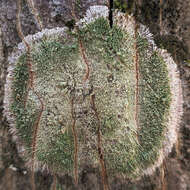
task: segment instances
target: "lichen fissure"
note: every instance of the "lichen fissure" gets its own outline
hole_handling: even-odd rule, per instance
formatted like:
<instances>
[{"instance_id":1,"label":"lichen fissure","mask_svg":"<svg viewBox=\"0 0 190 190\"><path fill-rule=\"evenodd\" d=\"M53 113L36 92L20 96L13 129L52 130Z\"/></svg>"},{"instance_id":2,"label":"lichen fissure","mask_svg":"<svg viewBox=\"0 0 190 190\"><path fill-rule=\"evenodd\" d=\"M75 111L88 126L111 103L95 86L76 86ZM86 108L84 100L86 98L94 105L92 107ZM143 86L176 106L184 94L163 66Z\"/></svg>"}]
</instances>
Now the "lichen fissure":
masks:
<instances>
[{"instance_id":1,"label":"lichen fissure","mask_svg":"<svg viewBox=\"0 0 190 190\"><path fill-rule=\"evenodd\" d=\"M21 0L18 0L17 3L17 15L16 13L17 21L17 29L19 36L24 43L26 47L27 51L27 64L29 75L28 81L27 84L26 94L24 100L24 107L25 109L28 98L28 95L30 90L36 95L40 103L40 107L41 106L39 114L35 122L33 127L32 146L32 183L32 189L34 190L35 188L34 169L35 158L37 142L37 137L38 133L39 125L43 110L44 110L44 105L42 99L36 91L35 93L34 84L34 74L32 68L32 67L31 48L28 42L26 41L22 31L21 23L20 19L21 9Z\"/></svg>"},{"instance_id":2,"label":"lichen fissure","mask_svg":"<svg viewBox=\"0 0 190 190\"><path fill-rule=\"evenodd\" d=\"M44 110L44 105L41 97L34 91L33 91L38 98L38 99L40 102L41 106L39 114L37 118L33 127L34 128L33 132L32 143L32 171L34 171L35 154L36 150L37 142L37 138L39 126L40 121L42 114Z\"/></svg>"},{"instance_id":3,"label":"lichen fissure","mask_svg":"<svg viewBox=\"0 0 190 190\"><path fill-rule=\"evenodd\" d=\"M97 131L97 142L98 140L97 148L99 156L99 160L101 168L102 181L104 188L104 190L109 190L108 178L106 168L105 162L103 154L102 146L101 133L101 124L98 112L96 108L95 101L95 94L93 94L92 96L91 94L90 101L91 105L93 110L95 114L95 116L98 122Z\"/></svg>"},{"instance_id":4,"label":"lichen fissure","mask_svg":"<svg viewBox=\"0 0 190 190\"><path fill-rule=\"evenodd\" d=\"M97 110L95 106L95 93L94 95L90 95L91 94L93 93L93 88L92 91L89 95L91 96L90 101L93 110L94 110L96 118L98 122L97 133L97 142L98 140L97 148L99 156L101 171L102 181L104 188L104 190L109 190L108 179L106 169L103 153L102 149L101 136L101 125ZM89 63L87 59L84 47L81 39L79 37L79 43L81 55L86 65L86 71L84 79L84 83L86 82L89 78L90 69L89 68ZM84 88L85 88L85 84L84 84Z\"/></svg>"},{"instance_id":5,"label":"lichen fissure","mask_svg":"<svg viewBox=\"0 0 190 190\"><path fill-rule=\"evenodd\" d=\"M101 125L99 117L97 110L95 106L95 94L93 95L91 95L93 92L93 88L91 93L90 91L90 102L92 107L92 108L95 113L96 118L98 123L97 132L97 150L99 157L100 165L101 169L102 183L104 187L104 190L109 190L108 177L107 175L105 163L102 149L101 136ZM90 70L89 67L89 63L86 56L85 50L83 46L82 40L79 37L79 43L81 55L86 65L86 71L84 79L84 83L90 78L89 77ZM84 84L84 88L85 88L85 84Z\"/></svg>"},{"instance_id":6,"label":"lichen fissure","mask_svg":"<svg viewBox=\"0 0 190 190\"><path fill-rule=\"evenodd\" d=\"M99 160L101 169L102 182L104 187L104 190L109 190L108 178L105 163L102 149L101 136L101 125L99 117L97 110L95 106L95 94L93 95L91 95L93 92L93 87L92 85L92 90L89 95L90 95L90 99L90 103L94 112L95 112L95 116L97 120L98 124L97 131L97 151L99 156ZM86 65L86 72L84 78L84 82L85 84L88 79L89 81L90 67L89 62L88 62L86 54L82 40L79 35L79 44L81 56L83 60ZM77 32L79 32L79 30L77 27ZM84 83L84 87L85 89L85 85Z\"/></svg>"},{"instance_id":7,"label":"lichen fissure","mask_svg":"<svg viewBox=\"0 0 190 190\"><path fill-rule=\"evenodd\" d=\"M101 125L100 121L95 105L94 98L95 100L95 95L91 95L93 92L93 85L92 87L92 91L87 95L90 95L90 103L94 112L95 112L95 115L98 122L97 133L97 149L99 156L100 165L101 169L101 173L102 181L104 188L104 190L109 190L109 186L107 176L106 168L104 160L102 148L101 141L101 131L100 127ZM78 33L78 37L79 45L81 56L83 60L86 65L86 72L84 78L84 89L85 87L85 83L89 80L90 68L89 62L87 58L85 49L81 38L79 32L80 34L80 30L76 25L76 30ZM79 21L78 20L75 13L74 9L74 5L72 5L72 13L75 19L75 22ZM110 23L112 25L113 23L114 22Z\"/></svg>"},{"instance_id":8,"label":"lichen fissure","mask_svg":"<svg viewBox=\"0 0 190 190\"><path fill-rule=\"evenodd\" d=\"M86 72L84 78L84 82L86 82L89 78L90 71L89 66L89 61L87 59L84 47L83 48L83 44L80 38L79 39L79 43L81 55L85 64L86 64Z\"/></svg>"}]
</instances>

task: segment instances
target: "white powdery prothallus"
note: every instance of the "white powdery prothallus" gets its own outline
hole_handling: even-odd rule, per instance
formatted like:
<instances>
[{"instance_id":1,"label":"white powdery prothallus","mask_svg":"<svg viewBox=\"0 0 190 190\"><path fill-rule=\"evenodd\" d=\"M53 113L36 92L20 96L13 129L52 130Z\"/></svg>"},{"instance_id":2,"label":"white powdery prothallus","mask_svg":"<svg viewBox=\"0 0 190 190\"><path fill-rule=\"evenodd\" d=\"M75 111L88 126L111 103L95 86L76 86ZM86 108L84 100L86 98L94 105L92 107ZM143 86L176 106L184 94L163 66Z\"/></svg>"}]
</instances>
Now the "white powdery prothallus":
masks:
<instances>
[{"instance_id":1,"label":"white powdery prothallus","mask_svg":"<svg viewBox=\"0 0 190 190\"><path fill-rule=\"evenodd\" d=\"M167 66L169 76L169 80L171 95L171 102L170 106L168 119L167 123L167 127L165 132L164 139L162 143L162 148L159 153L159 156L156 162L150 167L145 170L144 169L144 174L149 175L151 175L155 170L158 167L162 164L164 159L168 156L177 140L178 133L183 112L183 103L182 86L178 69L176 64L169 53L165 50L157 48L157 51L161 57L162 57L165 62Z\"/></svg>"},{"instance_id":2,"label":"white powdery prothallus","mask_svg":"<svg viewBox=\"0 0 190 190\"><path fill-rule=\"evenodd\" d=\"M94 22L96 19L101 17L106 18L108 17L108 7L106 6L91 6L87 11L85 16L82 20L81 18L80 21L75 24L80 27L84 27L87 24Z\"/></svg>"},{"instance_id":3,"label":"white powdery prothallus","mask_svg":"<svg viewBox=\"0 0 190 190\"><path fill-rule=\"evenodd\" d=\"M3 113L5 117L6 117L8 121L10 126L10 130L9 130L12 135L12 138L14 142L16 142L17 149L20 156L23 156L25 153L25 149L20 140L16 127L16 122L15 117L11 110L11 106L13 103L13 82L14 70L18 61L19 57L25 53L26 53L26 48L23 42L22 42L18 44L17 48L15 48L12 54L8 57L9 65L7 71L8 73L6 79L5 88L4 103L3 101L4 107L4 111ZM29 35L25 37L25 41L26 40L28 44L32 44L35 42L37 42L43 38L44 36L49 37L56 37L57 35L63 37L65 36L65 32L67 29L66 27L62 28L56 27L58 28L49 29L45 29L40 32L39 32L34 35ZM40 163L35 163L35 169L36 169L40 168L36 165L40 165ZM44 168L44 164L43 166L42 170Z\"/></svg>"},{"instance_id":4,"label":"white powdery prothallus","mask_svg":"<svg viewBox=\"0 0 190 190\"><path fill-rule=\"evenodd\" d=\"M155 170L157 166L158 168L163 162L163 161L169 154L172 150L174 144L176 143L180 124L181 119L183 112L183 103L182 86L179 71L176 64L171 56L167 51L163 49L157 48L152 35L147 27L141 24L140 25L139 32L140 36L146 38L151 46L153 51L157 51L158 53L163 59L166 64L169 76L169 82L171 94L171 102L170 106L168 119L167 124L167 126L164 137L165 137L163 141L162 146L163 147L160 151L158 160L156 161L154 165L143 171L145 172L143 173L151 175Z\"/></svg>"},{"instance_id":5,"label":"white powdery prothallus","mask_svg":"<svg viewBox=\"0 0 190 190\"><path fill-rule=\"evenodd\" d=\"M148 57L151 57L153 51L157 51L157 52L163 59L166 64L169 76L169 82L171 94L171 102L170 106L168 119L167 124L167 126L164 137L165 137L162 143L162 148L159 153L159 156L156 162L142 172L145 174L148 175L152 175L156 168L160 166L171 151L174 144L176 143L180 124L181 119L183 112L183 106L182 108L183 102L182 89L181 82L178 69L176 64L169 53L165 50L157 48L153 38L153 34L150 33L149 29L145 26L141 24L139 24L139 28L138 33L141 37L147 39L148 42L150 47L146 53L147 53ZM134 35L135 22L133 17L130 16L120 12L117 12L114 18L116 24L121 28L132 35Z\"/></svg>"}]
</instances>

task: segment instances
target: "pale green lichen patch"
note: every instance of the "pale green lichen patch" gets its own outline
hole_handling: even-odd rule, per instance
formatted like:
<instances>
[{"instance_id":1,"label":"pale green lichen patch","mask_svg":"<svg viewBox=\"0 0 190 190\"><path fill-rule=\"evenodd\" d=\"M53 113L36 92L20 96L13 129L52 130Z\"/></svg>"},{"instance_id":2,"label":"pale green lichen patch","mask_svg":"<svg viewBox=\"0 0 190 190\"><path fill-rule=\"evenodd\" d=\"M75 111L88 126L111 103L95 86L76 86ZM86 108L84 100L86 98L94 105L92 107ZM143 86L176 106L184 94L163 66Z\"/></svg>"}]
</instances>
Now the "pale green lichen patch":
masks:
<instances>
[{"instance_id":1,"label":"pale green lichen patch","mask_svg":"<svg viewBox=\"0 0 190 190\"><path fill-rule=\"evenodd\" d=\"M26 62L27 57L24 53L19 59L17 64L14 70L13 92L12 97L13 95L13 103L11 107L11 109L13 113L16 117L16 121L15 126L18 131L18 134L21 138L24 144L29 148L31 145L31 135L32 131L31 126L33 126L36 116L37 110L38 112L37 106L32 109L31 109L29 104L25 109L24 102L27 92L27 86L29 74L28 72L28 68Z\"/></svg>"},{"instance_id":2,"label":"pale green lichen patch","mask_svg":"<svg viewBox=\"0 0 190 190\"><path fill-rule=\"evenodd\" d=\"M136 160L138 153L137 130L134 119L135 111L135 70L133 58L134 54L134 41L133 37L123 31L116 26L114 26L111 30L106 19L101 18L84 28L80 34L84 42L88 57L92 65L91 72L91 80L96 88L93 92L97 95L95 101L97 105L97 109L101 119L101 128L104 153L107 169L116 173L133 173L138 167ZM133 170L131 166L135 161ZM92 60L96 60L93 63Z\"/></svg>"},{"instance_id":3,"label":"pale green lichen patch","mask_svg":"<svg viewBox=\"0 0 190 190\"><path fill-rule=\"evenodd\" d=\"M78 53L77 44L62 44L56 41L43 41L38 48L39 52L34 52L34 61L33 65L35 69L35 73L37 73L34 87L38 94L42 97L45 108L42 115L40 122L40 126L38 134L37 149L37 155L39 158L39 160L45 163L51 168L56 169L60 171L68 171L72 170L73 166L73 153L74 149L73 144L73 139L71 129L73 119L71 115L71 99L75 96L76 90L82 83L82 79L84 70L84 66L78 65L81 64L80 58L78 61Z\"/></svg>"},{"instance_id":4,"label":"pale green lichen patch","mask_svg":"<svg viewBox=\"0 0 190 190\"><path fill-rule=\"evenodd\" d=\"M99 123L100 125L101 139L104 158L106 165L109 174L118 173L132 177L140 175L143 169L156 161L158 152L160 148L167 122L167 116L170 103L170 92L167 69L163 60L155 52L148 56L148 41L140 37L138 39L139 65L140 73L140 98L139 96L140 107L138 115L139 121L139 128L135 120L135 103L136 75L134 59L135 51L134 46L135 40L133 35L126 32L115 25L111 29L107 20L103 18L99 18L77 31L66 31L64 38L49 36L35 42L32 47L32 69L34 72L34 90L42 99L44 107L40 120L36 143L36 161L46 165L52 170L59 172L67 172L71 173L74 167L74 157L75 151L74 138L72 129L74 121L77 134L78 152L78 161L79 167L84 164L98 165L99 159L97 147L98 142L97 137ZM25 53L19 59L14 70L13 91L13 100L12 110L15 116L17 132L26 146L30 157L32 135L34 123L40 111L40 103L39 99L33 91L29 90L26 105L24 108L24 100L27 94L27 84L29 75ZM97 112L95 113L92 103L92 96L94 96L94 102ZM83 49L81 50L80 42L82 43ZM98 112L99 121L96 117ZM84 61L84 53L86 57Z\"/></svg>"}]
</instances>

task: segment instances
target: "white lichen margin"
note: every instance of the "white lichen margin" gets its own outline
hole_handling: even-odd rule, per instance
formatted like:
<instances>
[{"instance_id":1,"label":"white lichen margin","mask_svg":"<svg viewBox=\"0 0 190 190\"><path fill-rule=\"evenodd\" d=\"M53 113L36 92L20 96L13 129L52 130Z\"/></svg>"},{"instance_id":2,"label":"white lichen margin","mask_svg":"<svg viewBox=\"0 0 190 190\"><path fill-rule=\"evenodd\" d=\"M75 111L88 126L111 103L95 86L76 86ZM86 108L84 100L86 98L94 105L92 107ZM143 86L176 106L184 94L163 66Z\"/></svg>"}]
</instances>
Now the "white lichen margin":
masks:
<instances>
[{"instance_id":1,"label":"white lichen margin","mask_svg":"<svg viewBox=\"0 0 190 190\"><path fill-rule=\"evenodd\" d=\"M22 42L23 43L19 43L17 47L15 48L13 52L8 58L9 65L8 65L6 81L5 86L4 103L3 101L4 107L3 115L6 117L8 121L10 126L10 130L9 130L12 135L12 138L14 142L16 142L17 149L20 156L25 156L25 149L17 134L16 124L16 120L14 115L11 110L11 106L13 103L13 84L14 70L18 61L19 58L22 54L26 53L26 48L24 43ZM55 37L59 36L64 38L66 35L66 30L68 30L66 27L62 28L56 27L58 28L49 29L45 29L33 35L29 35L25 37L26 42L31 45L39 41L44 37ZM34 167L37 171L40 167L43 171L43 169L48 169L47 166L39 162L35 161ZM31 160L27 160L29 161L26 163L30 168L31 164Z\"/></svg>"},{"instance_id":2,"label":"white lichen margin","mask_svg":"<svg viewBox=\"0 0 190 190\"><path fill-rule=\"evenodd\" d=\"M156 46L153 39L153 35L150 33L148 28L141 24L140 26L139 33L141 36L146 38L155 52L156 50L158 53L163 59L166 64L169 76L168 75L171 94L171 102L169 111L169 115L167 123L167 127L165 133L165 138L162 144L162 148L160 151L158 160L150 167L145 170L144 169L144 174L149 175L151 175L155 170L158 167L162 164L164 160L169 154L171 152L174 145L177 141L178 134L180 126L181 119L183 114L183 101L182 86L179 71L176 64L171 56L166 50L158 48Z\"/></svg>"},{"instance_id":3,"label":"white lichen margin","mask_svg":"<svg viewBox=\"0 0 190 190\"><path fill-rule=\"evenodd\" d=\"M98 5L100 6L92 6L88 9L84 18L79 20L80 21L75 24L80 27L84 27L86 25L95 21L96 19L101 17L106 18L108 17L108 7L106 6L102 6Z\"/></svg>"},{"instance_id":4,"label":"white lichen margin","mask_svg":"<svg viewBox=\"0 0 190 190\"><path fill-rule=\"evenodd\" d=\"M174 145L177 141L178 134L180 126L181 119L183 114L183 103L182 86L179 71L176 64L169 53L165 50L157 48L157 51L164 60L167 66L169 77L169 81L171 93L171 102L170 106L169 115L167 123L167 127L165 133L165 138L162 144L162 149L160 150L159 157L157 161L152 167L148 168L144 171L144 174L150 175L155 171L156 167L159 167L163 162L163 161L169 154L171 152Z\"/></svg>"},{"instance_id":5,"label":"white lichen margin","mask_svg":"<svg viewBox=\"0 0 190 190\"><path fill-rule=\"evenodd\" d=\"M166 64L169 76L168 75L171 94L171 101L168 120L167 122L167 126L164 137L165 136L164 140L162 144L162 148L159 153L159 156L156 162L152 165L143 171L143 174L148 175L152 175L156 168L161 166L161 165L166 157L168 156L177 140L178 133L180 125L182 114L183 116L183 101L182 88L180 76L179 71L176 64L171 56L166 50L157 48L152 35L147 27L141 24L140 24L139 28L139 32L138 30L140 36L147 39L150 45L149 51L147 52L148 56L151 56L153 51L157 51L158 53L163 59ZM121 28L131 34L134 35L135 22L133 17L130 16L120 12L117 12L114 19L116 24Z\"/></svg>"},{"instance_id":6,"label":"white lichen margin","mask_svg":"<svg viewBox=\"0 0 190 190\"><path fill-rule=\"evenodd\" d=\"M152 51L157 51L164 60L167 66L169 74L169 78L171 94L171 104L169 113L168 126L165 132L165 139L163 142L163 147L160 151L158 160L154 164L143 171L144 174L149 175L153 174L156 168L160 166L163 162L164 158L168 156L171 151L173 146L177 140L177 134L179 130L180 123L183 112L183 100L181 82L178 71L177 66L170 55L164 50L157 48L155 44L153 39L153 35L149 32L148 28L141 24L140 25L139 32L140 36L146 38L150 44L150 51L147 53L151 55ZM11 127L10 131L13 135L13 139L17 142L18 153L23 154L24 152L24 148L18 138L16 134L15 121L15 117L11 112L10 108L13 102L12 93L12 87L13 73L14 69L19 57L26 52L24 43L20 43L8 60L9 62L8 72L5 87L4 110L4 114L9 122ZM92 6L86 11L86 16L77 23L78 26L81 27L94 21L100 17L108 18L108 10L107 6ZM122 29L126 31L132 35L134 35L134 18L119 12L114 13L114 23L118 25ZM34 35L30 35L25 38L28 43L31 44L38 41L44 36L52 36L57 35L64 36L66 28L55 28L49 30L45 29L39 32ZM42 166L40 162L36 162L35 168L38 169L38 168L47 169L45 165Z\"/></svg>"}]
</instances>

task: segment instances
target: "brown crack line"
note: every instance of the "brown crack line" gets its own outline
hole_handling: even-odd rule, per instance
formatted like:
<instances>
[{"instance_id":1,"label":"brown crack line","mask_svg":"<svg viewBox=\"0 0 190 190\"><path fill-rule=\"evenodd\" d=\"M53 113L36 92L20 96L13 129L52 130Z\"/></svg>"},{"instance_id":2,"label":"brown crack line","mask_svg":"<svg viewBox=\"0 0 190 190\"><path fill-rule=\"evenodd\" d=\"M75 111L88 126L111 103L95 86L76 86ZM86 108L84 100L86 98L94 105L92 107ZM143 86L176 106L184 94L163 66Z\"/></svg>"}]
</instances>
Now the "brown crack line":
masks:
<instances>
[{"instance_id":1,"label":"brown crack line","mask_svg":"<svg viewBox=\"0 0 190 190\"><path fill-rule=\"evenodd\" d=\"M138 55L137 40L137 30L138 28L135 20L135 27L134 36L135 40L134 47L135 52L134 59L135 67L135 71L136 77L135 75L136 80L135 91L135 120L137 131L136 130L137 141L138 139L138 130L139 126L138 119L138 114L139 106L138 108L139 100L138 102L139 94L139 59Z\"/></svg>"},{"instance_id":2,"label":"brown crack line","mask_svg":"<svg viewBox=\"0 0 190 190\"><path fill-rule=\"evenodd\" d=\"M38 117L35 122L34 126L32 127L34 128L32 140L32 173L34 176L34 163L35 159L36 147L37 137L39 126L40 121L42 114L44 110L44 105L42 100L38 93L33 90L35 89L32 89L33 93L37 96L38 100L40 101L41 107Z\"/></svg>"},{"instance_id":3,"label":"brown crack line","mask_svg":"<svg viewBox=\"0 0 190 190\"><path fill-rule=\"evenodd\" d=\"M108 181L107 173L105 164L104 159L102 148L101 137L101 125L99 115L96 108L95 103L95 94L94 94L90 96L92 97L91 98L90 102L93 110L95 114L96 118L98 122L97 135L98 140L97 149L98 147L99 160L101 168L102 181L104 189L105 190L109 190L109 186Z\"/></svg>"},{"instance_id":4,"label":"brown crack line","mask_svg":"<svg viewBox=\"0 0 190 190\"><path fill-rule=\"evenodd\" d=\"M78 138L76 130L76 119L74 111L74 98L72 98L71 101L71 115L73 120L72 125L72 131L74 139L74 171L75 185L77 188L78 184Z\"/></svg>"},{"instance_id":5,"label":"brown crack line","mask_svg":"<svg viewBox=\"0 0 190 190\"><path fill-rule=\"evenodd\" d=\"M77 189L78 183L78 138L76 130L76 119L74 111L74 98L72 98L71 101L71 113L73 121L72 126L72 132L74 139L74 173L75 185ZM76 23L78 21L77 17L75 13L75 5L73 0L71 0L71 4L72 8L71 13ZM81 42L79 38L79 46L81 50L81 51L80 51L83 56L82 56L84 60L85 64L86 62L86 56L84 50L82 50L83 48L82 42ZM86 81L88 77L87 75L87 78L85 74L84 81ZM76 26L75 28L78 33L78 31L79 30ZM87 66L88 68L88 65Z\"/></svg>"},{"instance_id":6,"label":"brown crack line","mask_svg":"<svg viewBox=\"0 0 190 190\"><path fill-rule=\"evenodd\" d=\"M86 66L86 72L84 76L84 82L86 82L89 78L90 69L89 66L89 62L86 55L86 52L81 39L80 40L80 36L78 40L79 41L79 45L80 51L81 56ZM72 10L72 15L74 18L75 22L78 22L78 19L75 13L75 4L73 0L71 1L72 5L72 9L71 12ZM76 25L75 28L78 33L79 31L79 29Z\"/></svg>"},{"instance_id":7,"label":"brown crack line","mask_svg":"<svg viewBox=\"0 0 190 190\"><path fill-rule=\"evenodd\" d=\"M73 103L74 105L74 100L72 97L71 102L71 112L73 120L72 128L72 132L74 137L74 170L75 184L76 188L78 185L78 139L76 129L75 127L76 121L74 110ZM79 42L80 52L83 59L86 65L86 73L84 77L84 82L86 82L86 81L89 77L89 66L83 45L81 40L79 37ZM75 5L73 0L71 0L72 8L72 15L75 20L76 23L78 21L77 17L75 13ZM78 27L75 27L75 28L77 32L79 31Z\"/></svg>"},{"instance_id":8,"label":"brown crack line","mask_svg":"<svg viewBox=\"0 0 190 190\"><path fill-rule=\"evenodd\" d=\"M29 72L29 79L27 83L27 87L26 94L24 101L24 107L26 107L26 104L28 99L29 89L31 88L32 89L33 88L34 78L34 74L32 70L32 59L30 51L28 51L27 54L27 64Z\"/></svg>"},{"instance_id":9,"label":"brown crack line","mask_svg":"<svg viewBox=\"0 0 190 190\"><path fill-rule=\"evenodd\" d=\"M27 2L31 8L36 21L38 23L40 30L43 30L44 26L43 28L43 24L39 15L38 11L35 6L33 0L27 0Z\"/></svg>"},{"instance_id":10,"label":"brown crack line","mask_svg":"<svg viewBox=\"0 0 190 190\"><path fill-rule=\"evenodd\" d=\"M26 106L26 102L28 98L29 89L33 90L32 91L37 97L40 102L41 106L41 109L37 119L33 127L34 128L32 142L32 172L31 181L32 189L35 190L34 165L35 156L36 146L37 135L39 126L40 118L41 120L42 113L44 109L44 105L42 100L37 92L36 93L33 86L34 74L32 70L32 60L30 51L31 51L30 45L28 43L25 39L24 35L22 31L21 23L20 19L21 9L21 0L17 0L17 6L16 21L16 25L18 33L19 36L25 45L26 46L27 58L27 64L29 72L29 78L27 86L27 93L24 101L24 105Z\"/></svg>"},{"instance_id":11,"label":"brown crack line","mask_svg":"<svg viewBox=\"0 0 190 190\"><path fill-rule=\"evenodd\" d=\"M89 63L87 59L86 53L81 39L79 39L79 44L81 56L82 57L84 62L86 66L86 72L84 78L84 82L86 82L89 78L90 69L89 68Z\"/></svg>"},{"instance_id":12,"label":"brown crack line","mask_svg":"<svg viewBox=\"0 0 190 190\"><path fill-rule=\"evenodd\" d=\"M98 147L99 160L101 168L102 181L104 189L105 190L109 190L108 179L105 165L103 155L101 144L101 134L100 130L101 126L99 116L97 110L95 106L95 95L91 95L91 100L90 100L93 111L94 110L96 118L97 118L98 122L98 127L97 132L98 136L98 140L97 149ZM89 67L89 63L86 56L85 50L83 46L82 40L81 40L79 36L79 44L81 56L83 60L86 65L86 72L84 78L84 82L89 79L89 75L90 71ZM72 14L75 20L76 23L78 20L75 13L75 6L73 0L72 1ZM75 27L75 28L78 33L78 27Z\"/></svg>"}]
</instances>

